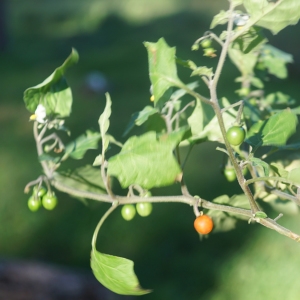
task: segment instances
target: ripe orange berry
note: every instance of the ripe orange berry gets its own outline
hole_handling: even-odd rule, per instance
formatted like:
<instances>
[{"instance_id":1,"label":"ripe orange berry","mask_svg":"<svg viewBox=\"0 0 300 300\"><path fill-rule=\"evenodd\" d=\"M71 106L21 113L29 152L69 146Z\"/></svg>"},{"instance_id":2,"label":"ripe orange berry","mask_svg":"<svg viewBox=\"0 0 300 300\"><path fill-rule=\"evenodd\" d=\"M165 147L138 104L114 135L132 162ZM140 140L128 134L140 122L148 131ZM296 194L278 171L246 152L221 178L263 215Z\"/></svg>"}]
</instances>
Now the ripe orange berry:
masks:
<instances>
[{"instance_id":1,"label":"ripe orange berry","mask_svg":"<svg viewBox=\"0 0 300 300\"><path fill-rule=\"evenodd\" d=\"M196 218L194 222L194 226L197 232L201 234L207 234L211 232L213 228L214 224L213 225L213 220L207 215L201 215Z\"/></svg>"}]
</instances>

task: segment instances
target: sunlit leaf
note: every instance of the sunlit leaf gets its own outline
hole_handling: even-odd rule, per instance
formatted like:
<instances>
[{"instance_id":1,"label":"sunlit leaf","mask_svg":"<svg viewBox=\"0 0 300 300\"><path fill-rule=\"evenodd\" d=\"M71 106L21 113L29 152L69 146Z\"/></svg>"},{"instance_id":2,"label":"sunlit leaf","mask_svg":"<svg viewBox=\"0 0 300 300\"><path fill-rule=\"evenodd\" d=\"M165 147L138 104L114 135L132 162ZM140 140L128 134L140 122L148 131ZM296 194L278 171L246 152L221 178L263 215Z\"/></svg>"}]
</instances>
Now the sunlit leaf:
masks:
<instances>
[{"instance_id":1,"label":"sunlit leaf","mask_svg":"<svg viewBox=\"0 0 300 300\"><path fill-rule=\"evenodd\" d=\"M144 188L149 189L153 187L167 186L174 183L179 177L182 172L172 152L176 146L181 140L186 130L181 130L170 135L165 134L158 139L155 132L148 132L140 137L134 136L129 138L123 147L120 153L110 158L108 162L108 175L117 177L122 187L125 188L132 184L138 184Z\"/></svg>"},{"instance_id":2,"label":"sunlit leaf","mask_svg":"<svg viewBox=\"0 0 300 300\"><path fill-rule=\"evenodd\" d=\"M144 44L147 49L148 53L149 67L149 74L153 89L154 100L155 106L167 91L170 88L174 86L180 87L182 84L177 75L177 72L175 56L175 47L170 48L162 37L157 43L144 42Z\"/></svg>"},{"instance_id":3,"label":"sunlit leaf","mask_svg":"<svg viewBox=\"0 0 300 300\"><path fill-rule=\"evenodd\" d=\"M109 139L107 138L106 133L110 125L110 121L109 120L111 113L111 99L109 94L107 93L105 94L106 98L106 104L105 108L103 112L100 116L98 122L99 124L102 141L102 155L106 151L109 143Z\"/></svg>"},{"instance_id":4,"label":"sunlit leaf","mask_svg":"<svg viewBox=\"0 0 300 300\"><path fill-rule=\"evenodd\" d=\"M212 29L218 25L225 24L228 22L229 15L229 11L227 11L221 10L219 14L215 15L210 26L210 29Z\"/></svg>"},{"instance_id":5,"label":"sunlit leaf","mask_svg":"<svg viewBox=\"0 0 300 300\"><path fill-rule=\"evenodd\" d=\"M33 113L36 109L39 104L41 104L45 107L47 116L56 117L65 117L69 116L71 112L72 100L72 93L65 79L64 74L68 68L77 62L79 58L77 51L73 49L70 55L60 67L56 68L54 72L46 79L41 83L33 87L26 89L24 93L24 100L26 107L29 111Z\"/></svg>"},{"instance_id":6,"label":"sunlit leaf","mask_svg":"<svg viewBox=\"0 0 300 300\"><path fill-rule=\"evenodd\" d=\"M244 0L243 3L246 9L250 16L250 21L256 21L255 24L268 29L272 31L273 34L277 34L281 30L289 25L293 25L297 23L300 17L300 4L299 0L280 0L276 1L258 0Z\"/></svg>"},{"instance_id":7,"label":"sunlit leaf","mask_svg":"<svg viewBox=\"0 0 300 300\"><path fill-rule=\"evenodd\" d=\"M247 134L246 142L253 146L278 146L285 145L289 137L296 132L297 121L297 117L289 110L285 110L272 116L266 121L258 122L251 127Z\"/></svg>"},{"instance_id":8,"label":"sunlit leaf","mask_svg":"<svg viewBox=\"0 0 300 300\"><path fill-rule=\"evenodd\" d=\"M135 274L133 269L134 263L130 260L124 258L101 253L93 248L91 255L91 267L95 276L100 283L107 288L115 293L123 295L142 295L152 292L149 290L141 289L138 279Z\"/></svg>"}]
</instances>

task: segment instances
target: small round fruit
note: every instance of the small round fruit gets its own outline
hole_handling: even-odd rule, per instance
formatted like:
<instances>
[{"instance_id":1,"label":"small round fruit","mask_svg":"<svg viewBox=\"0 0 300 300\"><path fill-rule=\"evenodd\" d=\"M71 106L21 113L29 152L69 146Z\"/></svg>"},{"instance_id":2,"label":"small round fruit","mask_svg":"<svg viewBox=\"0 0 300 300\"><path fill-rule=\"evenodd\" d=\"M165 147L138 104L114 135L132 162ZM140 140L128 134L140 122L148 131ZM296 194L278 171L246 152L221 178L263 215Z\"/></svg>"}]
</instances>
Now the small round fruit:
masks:
<instances>
[{"instance_id":1,"label":"small round fruit","mask_svg":"<svg viewBox=\"0 0 300 300\"><path fill-rule=\"evenodd\" d=\"M27 205L28 203L28 208L33 212L37 211L40 207L41 206L41 202L40 199L35 199L34 196L31 196L29 199Z\"/></svg>"},{"instance_id":2,"label":"small round fruit","mask_svg":"<svg viewBox=\"0 0 300 300\"><path fill-rule=\"evenodd\" d=\"M42 201L43 207L48 210L52 210L56 207L57 203L57 198L54 193L50 193L48 192L47 194L43 196Z\"/></svg>"},{"instance_id":3,"label":"small round fruit","mask_svg":"<svg viewBox=\"0 0 300 300\"><path fill-rule=\"evenodd\" d=\"M37 196L38 197L43 197L47 192L46 187L45 189L42 185L38 190L38 186L35 186L33 189L33 194L38 193L36 194Z\"/></svg>"},{"instance_id":4,"label":"small round fruit","mask_svg":"<svg viewBox=\"0 0 300 300\"><path fill-rule=\"evenodd\" d=\"M144 202L142 203L137 203L136 205L136 209L139 215L143 217L146 217L151 214L152 210L152 203L148 202Z\"/></svg>"},{"instance_id":5,"label":"small round fruit","mask_svg":"<svg viewBox=\"0 0 300 300\"><path fill-rule=\"evenodd\" d=\"M230 182L232 182L236 180L236 174L234 168L225 168L224 173L225 178Z\"/></svg>"},{"instance_id":6,"label":"small round fruit","mask_svg":"<svg viewBox=\"0 0 300 300\"><path fill-rule=\"evenodd\" d=\"M201 215L196 218L194 222L194 227L197 232L201 234L207 234L211 232L213 228L214 224L213 225L213 220L207 215Z\"/></svg>"},{"instance_id":7,"label":"small round fruit","mask_svg":"<svg viewBox=\"0 0 300 300\"><path fill-rule=\"evenodd\" d=\"M209 48L211 45L211 40L209 39L205 39L201 41L201 46L204 48Z\"/></svg>"},{"instance_id":8,"label":"small round fruit","mask_svg":"<svg viewBox=\"0 0 300 300\"><path fill-rule=\"evenodd\" d=\"M226 136L230 144L234 146L238 146L239 145L244 141L245 137L245 129L241 126L233 126L227 130Z\"/></svg>"},{"instance_id":9,"label":"small round fruit","mask_svg":"<svg viewBox=\"0 0 300 300\"><path fill-rule=\"evenodd\" d=\"M136 209L135 209L134 205L130 204L127 204L123 206L121 212L122 217L126 220L129 221L133 219L136 213Z\"/></svg>"},{"instance_id":10,"label":"small round fruit","mask_svg":"<svg viewBox=\"0 0 300 300\"><path fill-rule=\"evenodd\" d=\"M251 91L249 87L242 87L242 88L238 90L238 92L239 96L244 97L248 96L250 92Z\"/></svg>"}]
</instances>

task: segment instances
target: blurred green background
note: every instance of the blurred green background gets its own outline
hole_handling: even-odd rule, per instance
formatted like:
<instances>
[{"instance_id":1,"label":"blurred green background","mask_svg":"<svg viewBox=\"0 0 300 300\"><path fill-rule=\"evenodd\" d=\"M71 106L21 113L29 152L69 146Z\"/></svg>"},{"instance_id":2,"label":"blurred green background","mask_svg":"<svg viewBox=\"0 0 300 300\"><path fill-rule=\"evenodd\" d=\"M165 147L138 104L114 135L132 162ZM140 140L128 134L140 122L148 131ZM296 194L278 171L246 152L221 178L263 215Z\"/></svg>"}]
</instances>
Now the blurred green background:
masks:
<instances>
[{"instance_id":1,"label":"blurred green background","mask_svg":"<svg viewBox=\"0 0 300 300\"><path fill-rule=\"evenodd\" d=\"M200 65L215 66L216 59L203 58L201 51L192 53L191 46L209 27L213 15L226 8L227 0L202 1L198 0L84 0L43 0L36 1L0 0L2 25L0 61L0 134L0 258L37 260L89 270L91 239L96 224L108 206L90 201L87 205L58 192L59 204L53 213L43 210L32 214L27 207L28 196L22 192L26 184L41 174L32 133L32 123L28 122L30 113L24 107L22 96L24 90L41 82L69 55L72 46L79 51L80 62L67 73L67 79L73 90L74 102L73 113L66 123L72 132L72 137L76 137L87 129L98 129L98 118L104 107L106 89L110 92L113 101L110 133L123 142L122 134L133 112L140 110L149 103L149 82L146 50L142 43L146 41L156 41L163 36L169 45L177 47L177 55L183 59L192 59ZM236 230L226 233L211 234L208 239L200 240L193 228L194 215L191 208L185 205L157 204L150 217L143 219L137 216L131 223L122 220L119 210L109 217L100 233L98 247L99 251L132 259L135 263L135 269L143 287L153 289L154 293L141 297L147 299L221 299L297 299L300 274L298 266L300 262L299 244L261 226L238 222ZM225 193L231 196L241 191L236 183L227 183L219 170L224 158L221 152L215 151L217 144L207 143L195 148L186 168L186 178L190 192L209 200ZM281 90L298 100L299 92L299 25L285 29L275 37L265 32L273 45L294 55L295 65L289 66L290 78L284 81L273 78L267 85L267 90ZM239 73L228 63L223 72L218 92L219 97L224 96L236 101L235 91L239 86L232 81ZM300 229L299 215L285 215L280 223L299 233ZM68 168L92 163L98 152L90 150L83 161L68 163ZM164 193L180 193L176 186L153 191L153 195ZM188 71L179 67L179 76L187 82L192 82ZM98 83L94 89L90 82L90 78L96 78ZM279 212L268 211L272 218Z\"/></svg>"}]
</instances>

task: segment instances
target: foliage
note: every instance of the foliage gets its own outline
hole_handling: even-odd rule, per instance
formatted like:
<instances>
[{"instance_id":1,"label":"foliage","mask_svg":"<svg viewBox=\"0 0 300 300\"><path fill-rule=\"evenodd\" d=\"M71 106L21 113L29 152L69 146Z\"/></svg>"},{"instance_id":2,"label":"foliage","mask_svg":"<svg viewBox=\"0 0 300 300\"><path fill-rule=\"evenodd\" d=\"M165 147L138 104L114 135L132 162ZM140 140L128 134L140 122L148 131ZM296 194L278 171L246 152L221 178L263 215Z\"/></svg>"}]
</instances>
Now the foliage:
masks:
<instances>
[{"instance_id":1,"label":"foliage","mask_svg":"<svg viewBox=\"0 0 300 300\"><path fill-rule=\"evenodd\" d=\"M263 89L266 73L282 78L287 76L286 64L292 62L291 56L267 44L261 28L266 28L275 34L287 26L298 22L300 5L296 0L267 1L263 0L230 0L229 9L214 17L211 27L227 24L227 29L218 36L209 30L193 44L192 49L198 50L202 44L204 55L219 60L215 69L197 65L193 61L176 58L176 48L168 46L163 37L156 42L144 42L148 54L151 98L153 106L148 105L139 112L135 113L125 131L126 136L133 127L147 124L149 130L139 136L130 136L123 145L108 133L112 108L111 96L106 93L106 106L99 118L99 132L88 131L66 145L60 138L60 131L68 131L64 126L64 119L71 114L72 94L64 75L67 68L78 61L78 54L74 49L65 62L40 84L26 90L24 96L26 108L32 113L34 132L38 155L44 174L24 187L27 193L33 185L39 191L44 181L48 190L47 195L53 195L52 186L75 197L111 203L110 207L97 225L92 241L91 267L96 277L103 285L116 293L127 295L141 295L151 292L140 287L139 282L134 272L133 261L98 252L96 246L98 233L104 221L118 206L139 203L175 202L188 204L193 207L196 218L203 214L199 209L207 209L206 220L212 220L208 231L219 232L234 229L237 218L260 224L299 242L300 236L277 223L279 216L271 220L258 204L264 200L274 208L279 197L300 206L300 156L284 155L283 150L299 150L300 143L288 144L289 138L296 132L298 108L290 96L277 92L266 96ZM211 201L190 194L184 179L185 164L194 145L202 146L203 142L219 142L218 150L223 152L227 163L225 170L233 170L243 193L231 197L223 195ZM217 89L227 54L241 74L236 80L242 86L237 92L240 98L229 101L224 97L218 98ZM67 172L58 170L68 158L80 160L89 149L97 149L101 139L101 150L91 165ZM189 68L192 76L199 76L209 91L209 99L197 92L198 82L185 84L179 77L176 64ZM168 186L179 182L182 195L153 196L148 192L151 188ZM227 134L229 127L243 125L247 130L246 140L243 136L236 143L231 141ZM112 183L113 178L118 180L122 188L127 190L127 197L116 195ZM220 50L204 47L202 42L209 40L218 43ZM162 119L165 126L156 126L153 114ZM116 154L111 156L110 151L115 144L122 149ZM281 160L272 161L272 153L281 153ZM182 159L182 147L189 147L188 155ZM298 11L291 17L289 11L293 5ZM245 12L235 9L243 4ZM251 179L245 178L248 169Z\"/></svg>"}]
</instances>

